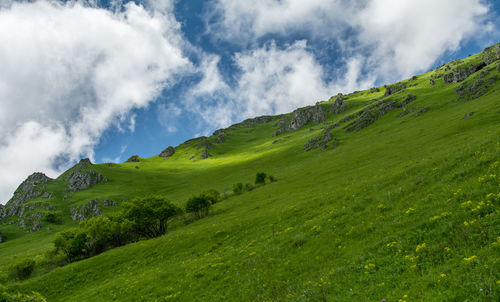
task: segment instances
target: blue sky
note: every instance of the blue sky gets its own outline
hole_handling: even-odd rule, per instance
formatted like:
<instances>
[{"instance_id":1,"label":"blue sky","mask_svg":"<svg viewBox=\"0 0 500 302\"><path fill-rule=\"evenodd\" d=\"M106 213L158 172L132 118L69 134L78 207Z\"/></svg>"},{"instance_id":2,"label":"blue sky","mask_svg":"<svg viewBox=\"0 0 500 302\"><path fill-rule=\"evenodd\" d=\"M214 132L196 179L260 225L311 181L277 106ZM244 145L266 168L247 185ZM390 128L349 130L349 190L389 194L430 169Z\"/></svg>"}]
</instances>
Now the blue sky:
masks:
<instances>
[{"instance_id":1,"label":"blue sky","mask_svg":"<svg viewBox=\"0 0 500 302\"><path fill-rule=\"evenodd\" d=\"M467 56L499 41L499 3L489 0L354 0L259 0L249 1L225 0L203 1L196 0L92 1L22 1L0 0L0 145L0 203L5 203L20 182L33 172L39 171L55 177L83 157L90 157L96 162L122 162L135 153L143 157L154 156L169 145L175 146L190 138L211 134L214 130L256 115L284 113L326 99L339 92L346 93L400 80L425 71L450 60Z\"/></svg>"}]
</instances>

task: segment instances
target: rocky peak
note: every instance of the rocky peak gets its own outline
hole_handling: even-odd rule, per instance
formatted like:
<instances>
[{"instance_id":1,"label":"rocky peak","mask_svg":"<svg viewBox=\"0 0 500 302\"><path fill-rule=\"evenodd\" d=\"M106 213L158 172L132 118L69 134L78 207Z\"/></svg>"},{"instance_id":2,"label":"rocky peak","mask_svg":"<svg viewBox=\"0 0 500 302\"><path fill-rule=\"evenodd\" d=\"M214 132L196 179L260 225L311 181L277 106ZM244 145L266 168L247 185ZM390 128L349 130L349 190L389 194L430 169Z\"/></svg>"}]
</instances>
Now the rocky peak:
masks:
<instances>
[{"instance_id":1,"label":"rocky peak","mask_svg":"<svg viewBox=\"0 0 500 302\"><path fill-rule=\"evenodd\" d=\"M46 183L52 179L48 177L44 174L39 172L36 172L31 175L18 187L14 193L13 197L6 204L10 206L14 205L14 206L26 203L31 200L41 195L45 192L45 186L41 185Z\"/></svg>"},{"instance_id":2,"label":"rocky peak","mask_svg":"<svg viewBox=\"0 0 500 302\"><path fill-rule=\"evenodd\" d=\"M100 182L105 182L108 180L99 173L89 167L93 166L93 165L88 158L83 159L81 161L63 174L62 178L68 183L68 187L71 192L76 192L74 191L86 189Z\"/></svg>"},{"instance_id":3,"label":"rocky peak","mask_svg":"<svg viewBox=\"0 0 500 302\"><path fill-rule=\"evenodd\" d=\"M307 123L312 122L316 124L320 123L326 120L326 117L323 106L316 104L315 106L311 106L300 108L294 111L291 120L288 121L284 120L279 121L280 129L274 134L277 135L286 132L296 130L304 127Z\"/></svg>"},{"instance_id":4,"label":"rocky peak","mask_svg":"<svg viewBox=\"0 0 500 302\"><path fill-rule=\"evenodd\" d=\"M171 157L175 152L175 148L171 146L169 146L161 152L158 156L161 157Z\"/></svg>"}]
</instances>

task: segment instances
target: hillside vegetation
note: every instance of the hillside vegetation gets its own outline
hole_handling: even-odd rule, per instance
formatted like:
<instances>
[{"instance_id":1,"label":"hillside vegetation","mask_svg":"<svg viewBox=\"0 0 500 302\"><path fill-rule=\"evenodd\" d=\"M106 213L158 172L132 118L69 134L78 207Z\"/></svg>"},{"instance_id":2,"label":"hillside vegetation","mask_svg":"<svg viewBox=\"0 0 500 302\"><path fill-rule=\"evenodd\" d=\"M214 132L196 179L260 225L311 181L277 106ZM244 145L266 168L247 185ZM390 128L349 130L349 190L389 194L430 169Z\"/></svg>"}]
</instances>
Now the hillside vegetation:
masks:
<instances>
[{"instance_id":1,"label":"hillside vegetation","mask_svg":"<svg viewBox=\"0 0 500 302\"><path fill-rule=\"evenodd\" d=\"M0 283L5 285L4 295L36 292L50 301L380 301L500 301L500 83L500 43L468 58L451 62L426 73L395 84L333 97L329 100L285 115L258 117L217 131L210 137L193 139L151 158L134 157L121 164L92 164L85 159L55 180L37 174L26 181L6 207L0 210L0 228L4 242L0 244ZM170 221L167 234L151 239L143 239L70 264L54 249L54 240L59 232L78 226L79 221L95 216L117 214L128 201L153 194L164 197L183 210L190 197L212 189L221 193L221 200L213 204L207 215L182 214ZM25 278L13 277L13 264L33 259L33 271ZM273 176L275 181L254 185L259 171ZM242 183L242 192L233 191L233 185Z\"/></svg>"}]
</instances>

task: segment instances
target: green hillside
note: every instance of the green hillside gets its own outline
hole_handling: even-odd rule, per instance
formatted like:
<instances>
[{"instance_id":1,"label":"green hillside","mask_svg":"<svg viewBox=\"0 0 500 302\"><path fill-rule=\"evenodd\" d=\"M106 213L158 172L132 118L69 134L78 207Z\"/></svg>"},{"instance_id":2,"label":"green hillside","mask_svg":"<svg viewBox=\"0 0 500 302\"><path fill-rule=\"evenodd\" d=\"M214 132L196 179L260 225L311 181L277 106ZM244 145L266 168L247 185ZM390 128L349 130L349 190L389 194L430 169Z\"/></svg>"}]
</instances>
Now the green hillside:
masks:
<instances>
[{"instance_id":1,"label":"green hillside","mask_svg":"<svg viewBox=\"0 0 500 302\"><path fill-rule=\"evenodd\" d=\"M84 161L54 180L32 185L33 199L12 200L0 212L0 228L4 242L0 244L0 281L10 293L36 291L50 301L382 301L500 301L500 44L475 55L449 63L430 71L395 84L333 97L329 100L285 115L254 118L215 132L211 137L191 140L177 146L172 156L133 159L126 163L93 165ZM210 189L220 191L225 199L215 204L207 217L193 221L181 216L171 222L167 234L109 250L97 256L67 264L53 252L56 233L79 224L78 219L118 212L125 201L152 194L163 195L182 209L190 196ZM24 281L11 277L11 265L27 258L36 262L32 276ZM278 180L254 187L256 172L272 175ZM62 224L47 222L42 216L59 210L62 214ZM239 195L231 190L236 183L252 184Z\"/></svg>"}]
</instances>

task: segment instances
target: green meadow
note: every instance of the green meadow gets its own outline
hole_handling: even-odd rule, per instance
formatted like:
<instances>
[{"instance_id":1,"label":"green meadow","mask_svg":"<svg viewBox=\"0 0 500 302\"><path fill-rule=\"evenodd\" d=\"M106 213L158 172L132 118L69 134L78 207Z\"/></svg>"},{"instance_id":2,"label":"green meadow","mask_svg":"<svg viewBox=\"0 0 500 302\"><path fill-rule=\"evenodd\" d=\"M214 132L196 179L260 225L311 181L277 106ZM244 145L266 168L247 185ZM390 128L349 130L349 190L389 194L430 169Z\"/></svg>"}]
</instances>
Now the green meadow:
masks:
<instances>
[{"instance_id":1,"label":"green meadow","mask_svg":"<svg viewBox=\"0 0 500 302\"><path fill-rule=\"evenodd\" d=\"M385 87L348 94L344 102L347 109L341 113L329 113L325 121L274 136L284 116L276 116L264 123L245 123L226 128L224 143L215 143L216 136L211 136L210 158L200 159L199 140L189 141L176 147L174 155L167 158L141 158L139 162L92 165L92 169L106 177L108 181L74 193L65 192L66 184L62 181L46 186L55 195L50 199L38 198L29 202L49 203L63 213L63 224L43 223L42 229L31 234L18 227L15 216L0 221L0 228L5 240L0 246L0 282L9 293L39 293L49 301L382 301L500 301L500 68L497 60L458 83L444 83L442 78L456 67L479 63L483 54L477 54L404 81L406 89L387 96ZM67 263L54 252L53 240L58 232L79 224L71 219L70 208L87 204L92 198L116 200L117 206L100 206L103 216L118 211L122 202L151 194L162 195L183 209L188 197L210 189L218 190L225 198L214 205L207 217L190 222L182 215L170 222L166 235L115 248L88 259ZM376 107L368 112L377 119L360 129L346 132L347 126L360 117L357 113L387 99L402 102L409 94L416 97L413 102L381 112ZM234 183L253 184L257 172L263 172L278 179L237 195L232 192ZM12 264L27 258L37 263L30 277L21 281L11 276ZM303 146L335 124L331 131L332 140L326 149L316 148L306 152ZM337 100L335 96L319 105L327 108ZM460 94L456 92L462 84L473 88ZM477 81L485 84L474 91ZM353 115L352 120L340 122Z\"/></svg>"}]
</instances>

